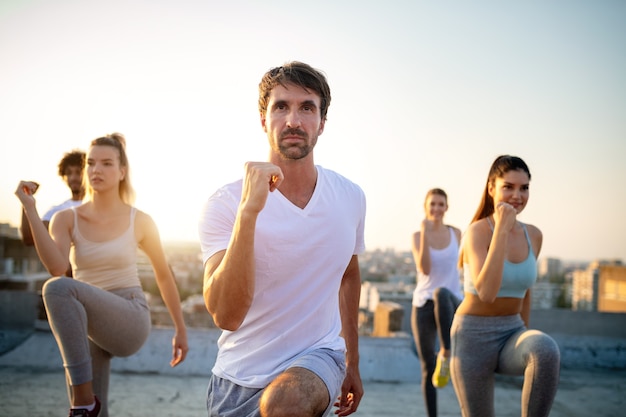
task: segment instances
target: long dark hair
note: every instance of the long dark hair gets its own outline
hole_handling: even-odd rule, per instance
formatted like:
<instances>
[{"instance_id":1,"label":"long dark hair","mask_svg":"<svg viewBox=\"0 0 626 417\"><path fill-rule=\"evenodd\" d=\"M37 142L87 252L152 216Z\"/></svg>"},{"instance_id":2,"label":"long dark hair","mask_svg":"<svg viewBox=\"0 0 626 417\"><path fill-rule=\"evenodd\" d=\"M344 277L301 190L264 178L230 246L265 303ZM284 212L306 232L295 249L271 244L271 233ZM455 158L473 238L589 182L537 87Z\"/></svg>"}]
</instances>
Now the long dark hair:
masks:
<instances>
[{"instance_id":1,"label":"long dark hair","mask_svg":"<svg viewBox=\"0 0 626 417\"><path fill-rule=\"evenodd\" d=\"M497 178L501 178L508 172L512 170L517 170L525 172L530 180L531 176L528 166L521 158L509 155L501 155L494 161L490 169L480 204L470 224L489 216L494 213L495 208L493 199L489 194L489 186L494 184Z\"/></svg>"}]
</instances>

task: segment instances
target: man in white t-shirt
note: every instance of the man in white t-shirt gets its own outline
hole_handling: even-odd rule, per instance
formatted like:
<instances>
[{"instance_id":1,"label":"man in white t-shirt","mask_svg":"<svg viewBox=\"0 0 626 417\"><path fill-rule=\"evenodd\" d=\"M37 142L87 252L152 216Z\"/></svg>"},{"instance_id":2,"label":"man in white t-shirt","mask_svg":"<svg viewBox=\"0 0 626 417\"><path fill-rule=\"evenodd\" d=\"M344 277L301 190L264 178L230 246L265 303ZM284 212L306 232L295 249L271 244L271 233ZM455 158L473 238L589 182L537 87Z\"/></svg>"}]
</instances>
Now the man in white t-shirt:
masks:
<instances>
[{"instance_id":1,"label":"man in white t-shirt","mask_svg":"<svg viewBox=\"0 0 626 417\"><path fill-rule=\"evenodd\" d=\"M70 190L72 194L71 198L58 205L51 207L42 217L44 225L48 228L50 220L55 213L66 208L76 206L81 204L84 196L84 189L82 181L85 162L85 155L84 151L74 150L65 154L58 165L58 174L66 184ZM34 242L30 226L23 211L22 213L20 230L24 244L28 246L33 246Z\"/></svg>"},{"instance_id":2,"label":"man in white t-shirt","mask_svg":"<svg viewBox=\"0 0 626 417\"><path fill-rule=\"evenodd\" d=\"M261 126L266 133L270 147L269 162L246 162L243 179L226 185L215 192L205 205L199 227L205 269L203 295L207 309L223 332L218 342L219 350L207 392L208 416L313 416L328 415L336 405L336 415L346 416L356 411L363 393L359 369L358 333L358 310L361 282L357 255L364 251L365 196L360 187L338 174L314 164L313 149L324 128L331 97L326 78L320 71L300 62L291 62L266 72L259 85L259 107Z\"/></svg>"}]
</instances>

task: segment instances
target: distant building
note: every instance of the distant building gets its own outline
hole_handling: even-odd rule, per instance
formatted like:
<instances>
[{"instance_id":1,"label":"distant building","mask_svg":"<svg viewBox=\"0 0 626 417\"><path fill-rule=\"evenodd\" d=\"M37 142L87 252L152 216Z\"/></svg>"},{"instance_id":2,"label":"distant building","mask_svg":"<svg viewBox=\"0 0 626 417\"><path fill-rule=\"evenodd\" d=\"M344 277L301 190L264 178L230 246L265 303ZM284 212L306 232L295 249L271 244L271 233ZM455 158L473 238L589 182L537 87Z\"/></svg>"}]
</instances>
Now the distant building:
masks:
<instances>
[{"instance_id":1,"label":"distant building","mask_svg":"<svg viewBox=\"0 0 626 417\"><path fill-rule=\"evenodd\" d=\"M626 312L626 266L622 265L608 265L600 267L598 288L599 290L598 311L603 312Z\"/></svg>"},{"instance_id":2,"label":"distant building","mask_svg":"<svg viewBox=\"0 0 626 417\"><path fill-rule=\"evenodd\" d=\"M3 288L9 288L35 290L39 288L46 279L50 276L40 260L34 247L25 246L22 241L17 228L13 227L6 223L0 223L0 282Z\"/></svg>"},{"instance_id":3,"label":"distant building","mask_svg":"<svg viewBox=\"0 0 626 417\"><path fill-rule=\"evenodd\" d=\"M563 284L557 284L544 281L538 281L532 286L531 309L548 309L555 308L558 299L563 291L562 288Z\"/></svg>"},{"instance_id":4,"label":"distant building","mask_svg":"<svg viewBox=\"0 0 626 417\"><path fill-rule=\"evenodd\" d=\"M586 270L582 270L574 271L572 275L572 309L580 311L621 312L626 312L626 268L621 261L595 261L590 264Z\"/></svg>"},{"instance_id":5,"label":"distant building","mask_svg":"<svg viewBox=\"0 0 626 417\"><path fill-rule=\"evenodd\" d=\"M547 280L551 278L559 276L563 274L563 266L561 260L556 258L540 258L537 265L538 271L538 278L541 280Z\"/></svg>"}]
</instances>

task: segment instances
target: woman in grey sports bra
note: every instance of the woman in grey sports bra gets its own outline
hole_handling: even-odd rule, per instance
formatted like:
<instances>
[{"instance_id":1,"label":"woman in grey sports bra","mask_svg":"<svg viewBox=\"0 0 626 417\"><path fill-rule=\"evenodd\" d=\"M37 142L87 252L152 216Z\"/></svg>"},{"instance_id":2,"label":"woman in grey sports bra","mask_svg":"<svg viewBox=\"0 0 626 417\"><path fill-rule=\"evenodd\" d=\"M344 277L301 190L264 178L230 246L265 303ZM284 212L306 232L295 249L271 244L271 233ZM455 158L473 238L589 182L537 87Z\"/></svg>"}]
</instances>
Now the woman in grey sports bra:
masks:
<instances>
[{"instance_id":1,"label":"woman in grey sports bra","mask_svg":"<svg viewBox=\"0 0 626 417\"><path fill-rule=\"evenodd\" d=\"M494 417L494 374L524 375L521 403L522 416L548 416L556 393L559 378L560 356L558 346L551 337L537 330L529 330L530 298L531 288L536 278L536 262L542 243L542 232L535 226L520 223L517 218L527 204L529 193L530 172L525 162L517 157L504 155L497 158L491 166L481 204L465 234L462 244L460 258L464 271L464 298L457 310L451 330L452 346L451 373L453 384L464 417Z\"/></svg>"}]
</instances>

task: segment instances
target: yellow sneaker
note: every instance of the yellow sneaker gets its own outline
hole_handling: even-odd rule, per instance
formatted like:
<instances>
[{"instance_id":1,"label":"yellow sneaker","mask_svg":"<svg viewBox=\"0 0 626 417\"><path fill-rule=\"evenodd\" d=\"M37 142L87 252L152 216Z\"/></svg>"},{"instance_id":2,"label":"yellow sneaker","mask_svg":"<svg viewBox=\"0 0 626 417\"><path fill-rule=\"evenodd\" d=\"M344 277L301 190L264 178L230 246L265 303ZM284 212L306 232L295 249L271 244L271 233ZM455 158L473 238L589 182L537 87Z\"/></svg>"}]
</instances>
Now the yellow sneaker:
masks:
<instances>
[{"instance_id":1,"label":"yellow sneaker","mask_svg":"<svg viewBox=\"0 0 626 417\"><path fill-rule=\"evenodd\" d=\"M437 388L442 388L446 386L449 381L450 376L449 365L449 358L446 358L438 354L437 359L436 367L432 377L432 385Z\"/></svg>"}]
</instances>

